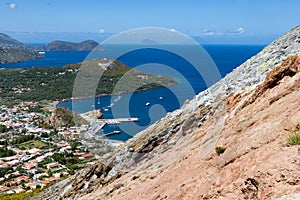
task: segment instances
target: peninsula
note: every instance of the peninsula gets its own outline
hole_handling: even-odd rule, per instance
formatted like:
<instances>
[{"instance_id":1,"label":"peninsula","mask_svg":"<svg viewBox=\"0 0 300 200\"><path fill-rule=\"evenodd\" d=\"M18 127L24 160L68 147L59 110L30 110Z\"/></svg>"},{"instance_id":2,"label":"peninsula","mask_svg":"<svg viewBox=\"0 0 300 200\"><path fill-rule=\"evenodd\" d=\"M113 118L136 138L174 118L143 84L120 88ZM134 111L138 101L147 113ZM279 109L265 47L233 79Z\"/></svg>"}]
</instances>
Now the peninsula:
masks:
<instances>
[{"instance_id":1,"label":"peninsula","mask_svg":"<svg viewBox=\"0 0 300 200\"><path fill-rule=\"evenodd\" d=\"M95 96L104 95L110 95L115 93L114 89L119 80L126 74L130 77L130 81L120 87L117 93L122 93L138 91L177 84L173 78L166 76L161 76L144 73L129 67L116 60L112 61L107 59L96 59L75 64L71 64L60 68L52 67L40 67L12 69L4 69L0 70L0 87L2 102L10 104L17 103L20 101L39 101L44 100L59 101L72 98L72 93L75 79L80 69L80 67L86 65L95 66L94 70L103 70L103 74L97 85ZM88 80L93 81L93 72L85 74L85 79ZM91 94L82 92L81 96L76 98L90 97ZM142 86L136 89L136 85L140 85ZM86 89L82 88L83 92Z\"/></svg>"}]
</instances>

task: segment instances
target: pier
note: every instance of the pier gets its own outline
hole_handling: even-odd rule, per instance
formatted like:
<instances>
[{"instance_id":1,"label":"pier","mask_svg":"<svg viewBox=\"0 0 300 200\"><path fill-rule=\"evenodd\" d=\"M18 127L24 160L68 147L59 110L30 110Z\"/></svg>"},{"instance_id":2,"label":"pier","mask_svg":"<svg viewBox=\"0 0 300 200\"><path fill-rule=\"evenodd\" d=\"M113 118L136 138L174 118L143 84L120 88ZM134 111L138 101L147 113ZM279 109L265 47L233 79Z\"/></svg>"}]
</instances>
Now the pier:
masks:
<instances>
[{"instance_id":1,"label":"pier","mask_svg":"<svg viewBox=\"0 0 300 200\"><path fill-rule=\"evenodd\" d=\"M136 122L140 120L137 118L119 118L115 119L100 119L95 122L99 122L109 124L118 124L124 122Z\"/></svg>"},{"instance_id":2,"label":"pier","mask_svg":"<svg viewBox=\"0 0 300 200\"><path fill-rule=\"evenodd\" d=\"M97 137L103 138L107 136L118 134L122 133L120 132L122 131L114 131L112 132L100 135Z\"/></svg>"},{"instance_id":3,"label":"pier","mask_svg":"<svg viewBox=\"0 0 300 200\"><path fill-rule=\"evenodd\" d=\"M115 124L119 124L123 122L136 122L140 120L137 118L118 118L116 119L99 119L92 122L90 127L86 133L85 132L85 137L88 139L94 138L97 134L97 133L101 131L106 124L112 125ZM108 133L100 136L98 136L103 138L103 137L116 134L120 134L122 132L116 131L112 131L114 132Z\"/></svg>"}]
</instances>

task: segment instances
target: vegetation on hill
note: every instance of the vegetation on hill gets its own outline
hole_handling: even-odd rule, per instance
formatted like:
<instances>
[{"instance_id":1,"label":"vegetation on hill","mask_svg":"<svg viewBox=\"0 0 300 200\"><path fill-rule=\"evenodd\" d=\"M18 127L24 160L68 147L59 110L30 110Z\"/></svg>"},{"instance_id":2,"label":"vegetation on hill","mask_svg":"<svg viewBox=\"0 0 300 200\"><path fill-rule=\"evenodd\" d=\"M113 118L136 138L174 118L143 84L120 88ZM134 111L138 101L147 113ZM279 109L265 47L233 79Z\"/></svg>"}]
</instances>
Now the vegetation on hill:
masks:
<instances>
[{"instance_id":1,"label":"vegetation on hill","mask_svg":"<svg viewBox=\"0 0 300 200\"><path fill-rule=\"evenodd\" d=\"M23 62L28 60L35 59L43 58L44 56L39 54L36 52L24 49L18 48L4 48L0 47L0 64L13 63L19 62Z\"/></svg>"},{"instance_id":2,"label":"vegetation on hill","mask_svg":"<svg viewBox=\"0 0 300 200\"><path fill-rule=\"evenodd\" d=\"M4 157L14 156L15 154L12 150L5 148L0 148L0 156L1 158Z\"/></svg>"},{"instance_id":3,"label":"vegetation on hill","mask_svg":"<svg viewBox=\"0 0 300 200\"><path fill-rule=\"evenodd\" d=\"M300 145L300 126L299 124L296 128L296 130L292 132L291 133L287 138L287 143L290 145Z\"/></svg>"},{"instance_id":4,"label":"vegetation on hill","mask_svg":"<svg viewBox=\"0 0 300 200\"><path fill-rule=\"evenodd\" d=\"M91 40L87 40L77 43L70 42L64 41L54 41L41 48L41 49L45 50L54 51L90 51L92 50L100 44L95 41Z\"/></svg>"},{"instance_id":5,"label":"vegetation on hill","mask_svg":"<svg viewBox=\"0 0 300 200\"><path fill-rule=\"evenodd\" d=\"M2 102L11 103L15 102L18 100L24 101L59 100L68 99L72 97L73 88L74 82L80 67L83 65L90 65L94 66L91 71L85 72L84 77L90 85L89 80L94 82L94 70L104 70L104 72L97 86L96 95L108 95L113 93L116 84L126 72L131 77L130 82L127 81L117 92L129 92L136 91L136 85L142 85L138 90L150 89L164 85L171 85L177 83L173 78L169 77L146 74L128 67L117 61L109 61L111 64L105 69L99 65L104 62L109 62L104 59L96 59L98 60L86 61L82 63L67 65L61 68L49 67L36 67L24 69L6 69L0 70L0 93L2 98ZM87 89L82 86L82 97L86 97L90 96L89 93L84 93ZM160 83L158 84L152 84L154 83Z\"/></svg>"}]
</instances>

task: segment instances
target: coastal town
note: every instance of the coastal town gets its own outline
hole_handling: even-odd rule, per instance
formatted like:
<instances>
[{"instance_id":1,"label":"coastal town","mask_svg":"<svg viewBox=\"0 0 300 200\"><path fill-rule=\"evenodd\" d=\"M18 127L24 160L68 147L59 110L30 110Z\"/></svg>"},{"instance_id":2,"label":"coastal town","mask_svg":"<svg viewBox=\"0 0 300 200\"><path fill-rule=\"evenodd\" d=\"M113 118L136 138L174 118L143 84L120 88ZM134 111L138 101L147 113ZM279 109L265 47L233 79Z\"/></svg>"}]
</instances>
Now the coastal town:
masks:
<instances>
[{"instance_id":1,"label":"coastal town","mask_svg":"<svg viewBox=\"0 0 300 200\"><path fill-rule=\"evenodd\" d=\"M73 174L87 165L91 164L100 156L91 153L86 145L83 145L80 139L84 133L88 130L89 125L82 125L79 127L74 126L55 129L45 122L51 114L51 110L47 110L43 109L39 102L22 102L12 107L0 104L0 194L30 193L36 190L44 188Z\"/></svg>"}]
</instances>

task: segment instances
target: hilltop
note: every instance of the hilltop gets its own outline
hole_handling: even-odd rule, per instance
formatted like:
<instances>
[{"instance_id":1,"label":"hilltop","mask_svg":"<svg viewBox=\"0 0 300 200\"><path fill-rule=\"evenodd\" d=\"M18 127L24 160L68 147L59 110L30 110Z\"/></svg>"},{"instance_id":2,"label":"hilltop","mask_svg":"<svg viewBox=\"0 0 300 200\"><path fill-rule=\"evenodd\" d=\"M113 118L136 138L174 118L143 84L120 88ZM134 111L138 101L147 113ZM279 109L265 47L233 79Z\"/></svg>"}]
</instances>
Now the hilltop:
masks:
<instances>
[{"instance_id":1,"label":"hilltop","mask_svg":"<svg viewBox=\"0 0 300 200\"><path fill-rule=\"evenodd\" d=\"M99 43L95 41L91 40L87 40L77 43L70 42L64 41L57 41L59 40L51 42L50 43L43 47L40 47L41 49L51 51L90 51L92 50L99 45ZM103 50L103 48L102 47L98 47L98 50Z\"/></svg>"},{"instance_id":2,"label":"hilltop","mask_svg":"<svg viewBox=\"0 0 300 200\"><path fill-rule=\"evenodd\" d=\"M32 199L119 199L225 199L285 199L290 198L299 199L300 184L299 159L299 145L295 145L287 139L292 135L299 134L300 112L299 94L300 88L300 26L293 29L266 47L257 55L247 61L213 86L197 95L194 99L185 103L183 107L171 113L145 130L136 135L110 154L105 156L95 164L88 167L79 173L53 186Z\"/></svg>"},{"instance_id":3,"label":"hilltop","mask_svg":"<svg viewBox=\"0 0 300 200\"><path fill-rule=\"evenodd\" d=\"M4 47L8 48L6 47L15 48L24 48L25 45L21 42L13 38L8 35L1 33L0 34L0 47Z\"/></svg>"}]
</instances>

